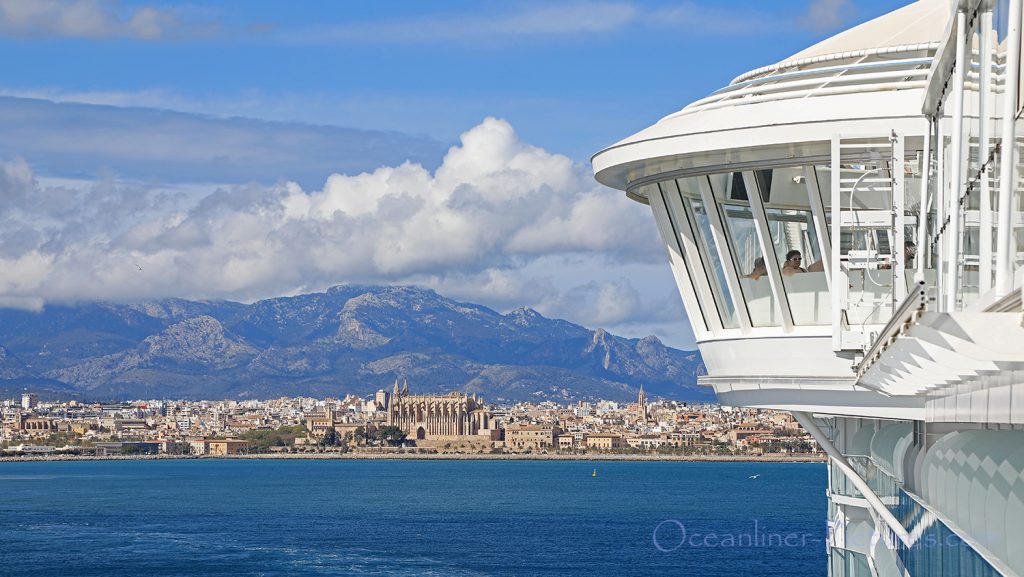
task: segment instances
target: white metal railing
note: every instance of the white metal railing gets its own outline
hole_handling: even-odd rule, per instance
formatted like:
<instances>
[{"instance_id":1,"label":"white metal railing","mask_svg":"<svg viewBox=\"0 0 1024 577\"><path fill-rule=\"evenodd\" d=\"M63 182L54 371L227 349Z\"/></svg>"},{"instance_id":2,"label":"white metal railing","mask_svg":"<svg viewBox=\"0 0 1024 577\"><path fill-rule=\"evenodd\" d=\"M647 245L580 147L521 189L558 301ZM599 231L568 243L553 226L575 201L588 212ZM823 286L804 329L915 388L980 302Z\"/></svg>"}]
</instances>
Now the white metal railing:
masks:
<instances>
[{"instance_id":1,"label":"white metal railing","mask_svg":"<svg viewBox=\"0 0 1024 577\"><path fill-rule=\"evenodd\" d=\"M904 54L916 52L933 52L941 46L942 42L933 42L878 48L873 48L829 54L793 60L789 60L751 70L735 78L731 84L736 84L761 75L769 75L780 70L842 60L863 59L878 56L889 56L895 54Z\"/></svg>"},{"instance_id":2,"label":"white metal railing","mask_svg":"<svg viewBox=\"0 0 1024 577\"><path fill-rule=\"evenodd\" d=\"M765 76L733 84L719 89L712 93L712 96L750 86L770 82L786 81L790 79L824 75L839 72L847 72L851 70L860 70L894 68L904 67L908 65L915 66L927 65L931 64L931 58L904 59L825 67L787 72Z\"/></svg>"},{"instance_id":3,"label":"white metal railing","mask_svg":"<svg viewBox=\"0 0 1024 577\"><path fill-rule=\"evenodd\" d=\"M868 61L767 75L736 82L690 104L683 109L664 118L664 120L700 111L738 104L751 104L767 100L776 100L861 92L921 88L926 87L931 58L908 58L899 60L881 61Z\"/></svg>"}]
</instances>

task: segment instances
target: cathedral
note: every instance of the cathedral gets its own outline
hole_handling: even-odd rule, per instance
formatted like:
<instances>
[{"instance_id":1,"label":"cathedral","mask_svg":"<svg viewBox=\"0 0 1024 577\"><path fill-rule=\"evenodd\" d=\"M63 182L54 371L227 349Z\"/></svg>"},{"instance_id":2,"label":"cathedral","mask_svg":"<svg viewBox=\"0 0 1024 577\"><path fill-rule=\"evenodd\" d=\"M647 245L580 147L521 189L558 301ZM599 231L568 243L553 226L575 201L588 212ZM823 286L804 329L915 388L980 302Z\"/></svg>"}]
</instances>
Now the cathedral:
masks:
<instances>
[{"instance_id":1,"label":"cathedral","mask_svg":"<svg viewBox=\"0 0 1024 577\"><path fill-rule=\"evenodd\" d=\"M409 439L422 440L461 440L471 436L480 439L495 440L499 438L500 432L492 414L484 407L482 399L461 393L454 392L443 395L410 395L407 380L400 391L397 379L388 406L388 425L396 426L406 432Z\"/></svg>"}]
</instances>

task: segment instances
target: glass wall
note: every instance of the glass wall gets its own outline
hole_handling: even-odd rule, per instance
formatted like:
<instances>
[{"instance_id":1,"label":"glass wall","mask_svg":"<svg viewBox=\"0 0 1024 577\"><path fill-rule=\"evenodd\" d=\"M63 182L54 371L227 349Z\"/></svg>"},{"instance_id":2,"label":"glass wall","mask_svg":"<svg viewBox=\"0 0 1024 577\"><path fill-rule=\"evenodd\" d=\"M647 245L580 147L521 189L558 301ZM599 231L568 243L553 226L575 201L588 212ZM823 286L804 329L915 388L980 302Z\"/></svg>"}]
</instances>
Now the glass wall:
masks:
<instances>
[{"instance_id":1,"label":"glass wall","mask_svg":"<svg viewBox=\"0 0 1024 577\"><path fill-rule=\"evenodd\" d=\"M708 177L713 194L721 209L735 268L738 272L740 288L749 313L752 325L756 327L781 326L781 321L773 292L767 277L767 270L757 235L755 223L742 173L736 172L711 175Z\"/></svg>"},{"instance_id":2,"label":"glass wall","mask_svg":"<svg viewBox=\"0 0 1024 577\"><path fill-rule=\"evenodd\" d=\"M705 329L710 329L708 311L709 303L704 303L697 285L698 277L701 273L700 263L691 262L687 255L687 251L683 249L685 242L684 237L690 235L692 228L685 214L679 214L675 207L678 200L678 191L674 181L649 185L646 194L652 204L656 204L664 209L668 220L667 226L671 229L662 232L662 236L671 236L663 240L669 243L670 252L678 254L685 270L686 279L696 298L698 310L693 312L687 305L687 315L691 317L699 313L701 325ZM684 272L678 271L678 275Z\"/></svg>"},{"instance_id":3,"label":"glass wall","mask_svg":"<svg viewBox=\"0 0 1024 577\"><path fill-rule=\"evenodd\" d=\"M705 177L678 179L677 186L685 206L692 216L698 246L721 320L724 328L738 328L739 324L731 292L727 282L719 250L712 231L711 216L700 198L699 178Z\"/></svg>"},{"instance_id":4,"label":"glass wall","mask_svg":"<svg viewBox=\"0 0 1024 577\"><path fill-rule=\"evenodd\" d=\"M755 178L765 203L765 210L774 257L779 265L789 306L796 325L827 325L831 323L831 301L816 229L810 208L803 166L755 171Z\"/></svg>"},{"instance_id":5,"label":"glass wall","mask_svg":"<svg viewBox=\"0 0 1024 577\"><path fill-rule=\"evenodd\" d=\"M830 566L829 576L833 577L874 577L868 564L867 557L862 553L840 548L832 547L829 560Z\"/></svg>"}]
</instances>

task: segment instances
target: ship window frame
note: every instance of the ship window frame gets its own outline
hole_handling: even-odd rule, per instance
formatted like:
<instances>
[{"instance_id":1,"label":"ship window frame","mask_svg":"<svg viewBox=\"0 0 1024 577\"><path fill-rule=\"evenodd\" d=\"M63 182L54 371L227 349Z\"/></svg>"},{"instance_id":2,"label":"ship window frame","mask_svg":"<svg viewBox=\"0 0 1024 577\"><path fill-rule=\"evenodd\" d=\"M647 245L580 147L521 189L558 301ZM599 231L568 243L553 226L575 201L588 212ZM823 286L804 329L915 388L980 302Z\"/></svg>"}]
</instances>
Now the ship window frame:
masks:
<instances>
[{"instance_id":1,"label":"ship window frame","mask_svg":"<svg viewBox=\"0 0 1024 577\"><path fill-rule=\"evenodd\" d=\"M704 332L714 334L712 326L708 321L708 316L702 299L696 284L689 257L682 241L681 232L675 220L671 206L667 198L661 182L652 183L658 192L661 205L665 212L665 218L672 232L672 241L681 260L686 273L686 279L689 284L689 288L697 305L698 311ZM691 316L690 310L686 313Z\"/></svg>"},{"instance_id":2,"label":"ship window frame","mask_svg":"<svg viewBox=\"0 0 1024 577\"><path fill-rule=\"evenodd\" d=\"M695 197L684 194L678 179L673 179L676 183L676 188L694 234L696 245L710 290L723 330L733 330L741 328L739 313L736 309L736 302L733 296L724 270L719 273L712 262L712 257L717 258L719 267L725 269L712 230L712 217L698 191ZM701 209L707 222L707 231L703 229L697 221L697 215L693 205L695 201L701 203ZM699 187L699 177L693 177L694 183ZM708 242L715 243L714 247L708 246Z\"/></svg>"}]
</instances>

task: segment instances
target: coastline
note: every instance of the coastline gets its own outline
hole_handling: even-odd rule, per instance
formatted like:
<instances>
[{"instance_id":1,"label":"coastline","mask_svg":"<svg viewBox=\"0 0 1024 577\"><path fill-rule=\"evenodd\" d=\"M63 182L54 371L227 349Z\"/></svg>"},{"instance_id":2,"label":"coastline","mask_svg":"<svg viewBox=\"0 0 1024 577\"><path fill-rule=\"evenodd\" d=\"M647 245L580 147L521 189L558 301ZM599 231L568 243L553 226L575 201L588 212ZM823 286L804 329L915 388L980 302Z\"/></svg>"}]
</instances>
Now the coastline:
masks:
<instances>
[{"instance_id":1,"label":"coastline","mask_svg":"<svg viewBox=\"0 0 1024 577\"><path fill-rule=\"evenodd\" d=\"M351 460L469 460L480 461L499 460L522 461L638 461L719 462L784 463L822 463L826 461L824 454L776 455L757 456L753 455L629 455L603 454L587 455L530 454L419 454L413 453L399 454L307 453L227 455L117 455L100 457L75 455L0 457L0 463L27 462L157 460Z\"/></svg>"}]
</instances>

